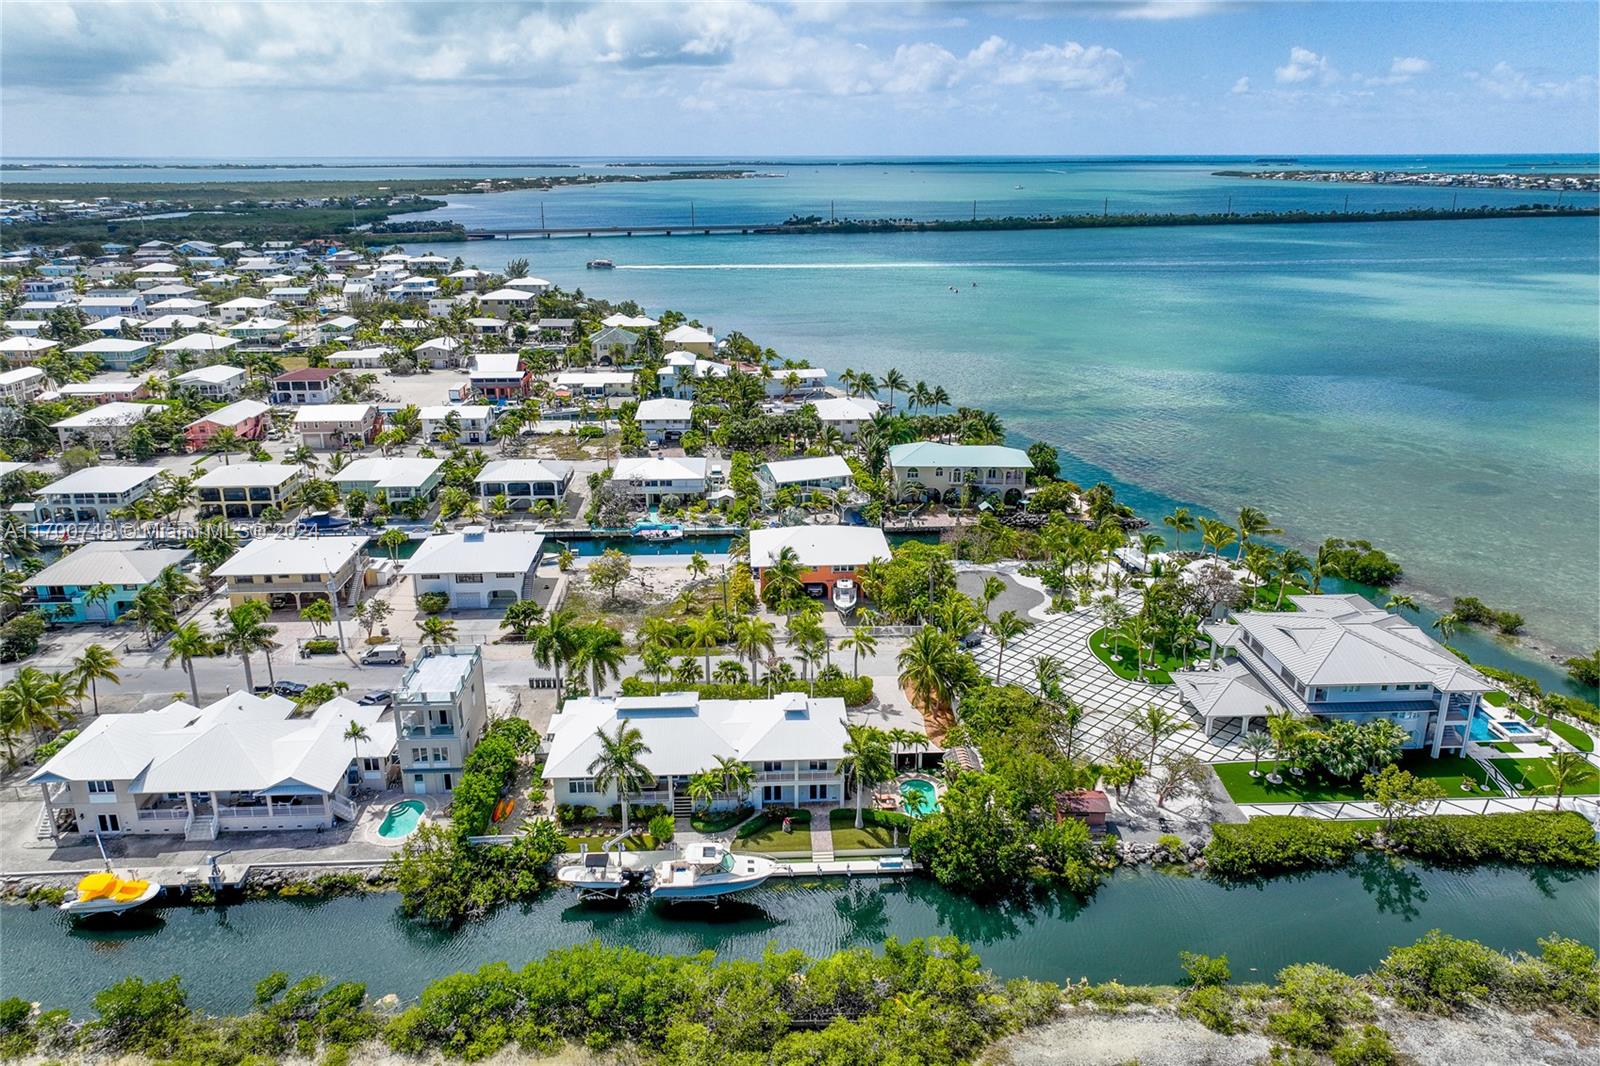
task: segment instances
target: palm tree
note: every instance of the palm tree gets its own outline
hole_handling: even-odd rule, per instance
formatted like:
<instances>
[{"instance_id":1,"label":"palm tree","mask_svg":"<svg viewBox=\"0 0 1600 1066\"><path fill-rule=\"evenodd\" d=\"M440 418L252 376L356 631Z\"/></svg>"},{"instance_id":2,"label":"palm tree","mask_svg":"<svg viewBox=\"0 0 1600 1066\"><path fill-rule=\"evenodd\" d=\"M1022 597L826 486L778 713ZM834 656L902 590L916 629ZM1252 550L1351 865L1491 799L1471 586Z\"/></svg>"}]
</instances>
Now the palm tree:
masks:
<instances>
[{"instance_id":1,"label":"palm tree","mask_svg":"<svg viewBox=\"0 0 1600 1066\"><path fill-rule=\"evenodd\" d=\"M575 621L575 616L571 607L560 607L550 612L541 620L529 628L527 635L535 661L541 666L553 669L558 700L561 690L561 665L570 661L577 649L581 633Z\"/></svg>"},{"instance_id":2,"label":"palm tree","mask_svg":"<svg viewBox=\"0 0 1600 1066\"><path fill-rule=\"evenodd\" d=\"M268 651L277 645L271 638L277 631L276 627L265 625L265 619L270 613L270 607L260 600L247 600L229 609L220 616L224 628L216 635L217 641L226 653L239 655L243 666L247 688L253 691L254 687L250 656L256 651Z\"/></svg>"},{"instance_id":3,"label":"palm tree","mask_svg":"<svg viewBox=\"0 0 1600 1066\"><path fill-rule=\"evenodd\" d=\"M704 771L691 776L686 791L691 801L699 808L709 808L721 790L721 780L713 771Z\"/></svg>"},{"instance_id":4,"label":"palm tree","mask_svg":"<svg viewBox=\"0 0 1600 1066\"><path fill-rule=\"evenodd\" d=\"M1391 594L1385 605L1385 610L1390 611L1402 612L1409 611L1415 614L1419 609L1417 603L1411 596L1404 594Z\"/></svg>"},{"instance_id":5,"label":"palm tree","mask_svg":"<svg viewBox=\"0 0 1600 1066\"><path fill-rule=\"evenodd\" d=\"M78 657L74 660L74 672L80 683L88 683L93 701L94 716L99 716L97 686L98 680L106 680L114 684L120 684L120 678L114 671L121 665L120 660L111 650L100 644L92 644L85 647Z\"/></svg>"},{"instance_id":6,"label":"palm tree","mask_svg":"<svg viewBox=\"0 0 1600 1066\"><path fill-rule=\"evenodd\" d=\"M1149 738L1149 753L1146 762L1146 767L1154 767L1157 749L1161 741L1186 729L1191 729L1193 725L1176 712L1154 705L1148 705L1144 710L1130 713L1129 718L1133 726Z\"/></svg>"},{"instance_id":7,"label":"palm tree","mask_svg":"<svg viewBox=\"0 0 1600 1066\"><path fill-rule=\"evenodd\" d=\"M181 662L182 668L188 676L194 705L198 707L201 703L198 693L197 678L193 660L200 657L210 657L214 648L212 640L202 631L197 623L191 621L178 628L172 635L164 665L169 667L176 660Z\"/></svg>"},{"instance_id":8,"label":"palm tree","mask_svg":"<svg viewBox=\"0 0 1600 1066\"><path fill-rule=\"evenodd\" d=\"M1001 612L992 625L991 633L996 640L998 647L995 671L995 682L999 684L1005 651L1009 643L1024 632L1031 625L1013 612L1008 610Z\"/></svg>"},{"instance_id":9,"label":"palm tree","mask_svg":"<svg viewBox=\"0 0 1600 1066\"><path fill-rule=\"evenodd\" d=\"M695 551L686 565L690 575L697 580L705 577L709 571L709 563L701 552Z\"/></svg>"},{"instance_id":10,"label":"palm tree","mask_svg":"<svg viewBox=\"0 0 1600 1066\"><path fill-rule=\"evenodd\" d=\"M863 794L867 789L893 776L894 770L887 733L868 725L843 722L848 738L843 747L844 755L839 768L842 775L852 778L855 803L855 828L859 830L864 827Z\"/></svg>"},{"instance_id":11,"label":"palm tree","mask_svg":"<svg viewBox=\"0 0 1600 1066\"><path fill-rule=\"evenodd\" d=\"M800 577L805 572L795 548L785 545L763 573L763 597L768 604L788 613L791 604L804 596L804 584Z\"/></svg>"},{"instance_id":12,"label":"palm tree","mask_svg":"<svg viewBox=\"0 0 1600 1066\"><path fill-rule=\"evenodd\" d=\"M44 731L58 727L58 720L55 714L60 694L51 676L34 667L21 668L10 683L0 689L0 718L6 722L9 730L25 730L33 732L36 743Z\"/></svg>"},{"instance_id":13,"label":"palm tree","mask_svg":"<svg viewBox=\"0 0 1600 1066\"><path fill-rule=\"evenodd\" d=\"M747 797L756 780L756 773L753 767L732 755L717 756L715 772L720 782L722 791L741 802Z\"/></svg>"},{"instance_id":14,"label":"palm tree","mask_svg":"<svg viewBox=\"0 0 1600 1066\"><path fill-rule=\"evenodd\" d=\"M992 604L1005 590L1005 581L997 575L988 575L984 579L980 596L980 600L984 627L986 632L990 623L989 610Z\"/></svg>"},{"instance_id":15,"label":"palm tree","mask_svg":"<svg viewBox=\"0 0 1600 1066\"><path fill-rule=\"evenodd\" d=\"M170 632L177 622L171 604L157 585L147 585L136 594L120 618L122 622L137 625L140 629L147 647L153 646L152 632Z\"/></svg>"},{"instance_id":16,"label":"palm tree","mask_svg":"<svg viewBox=\"0 0 1600 1066\"><path fill-rule=\"evenodd\" d=\"M962 654L953 639L935 627L923 627L917 631L897 657L898 681L910 694L914 704L921 710L943 709L949 706L965 672L961 662Z\"/></svg>"},{"instance_id":17,"label":"palm tree","mask_svg":"<svg viewBox=\"0 0 1600 1066\"><path fill-rule=\"evenodd\" d=\"M1271 525L1267 515L1258 508L1247 506L1241 508L1238 514L1237 534L1239 547L1236 558L1242 558L1248 542L1254 537L1281 534L1282 530Z\"/></svg>"},{"instance_id":18,"label":"palm tree","mask_svg":"<svg viewBox=\"0 0 1600 1066\"><path fill-rule=\"evenodd\" d=\"M1226 523L1203 517L1198 520L1202 535L1203 546L1210 549L1214 558L1237 539L1238 533Z\"/></svg>"},{"instance_id":19,"label":"palm tree","mask_svg":"<svg viewBox=\"0 0 1600 1066\"><path fill-rule=\"evenodd\" d=\"M772 622L754 615L744 615L734 624L734 645L741 653L750 657L752 669L752 680L758 676L758 663L763 652L769 655L775 651L775 627Z\"/></svg>"},{"instance_id":20,"label":"palm tree","mask_svg":"<svg viewBox=\"0 0 1600 1066\"><path fill-rule=\"evenodd\" d=\"M627 650L621 633L602 623L594 623L586 628L572 658L573 672L581 674L587 670L591 684L590 689L592 694L599 695L608 679L620 678L621 668L626 658Z\"/></svg>"},{"instance_id":21,"label":"palm tree","mask_svg":"<svg viewBox=\"0 0 1600 1066\"><path fill-rule=\"evenodd\" d=\"M704 679L710 684L711 678L710 651L724 642L725 630L723 624L713 613L709 611L691 620L688 624L688 638L684 646L689 649L704 651Z\"/></svg>"},{"instance_id":22,"label":"palm tree","mask_svg":"<svg viewBox=\"0 0 1600 1066\"><path fill-rule=\"evenodd\" d=\"M84 594L86 607L96 606L100 608L103 621L110 622L109 610L107 604L116 590L113 585L103 582L98 582L90 587Z\"/></svg>"},{"instance_id":23,"label":"palm tree","mask_svg":"<svg viewBox=\"0 0 1600 1066\"><path fill-rule=\"evenodd\" d=\"M1278 595L1274 606L1275 610L1280 609L1286 587L1296 580L1301 572L1308 570L1312 565L1311 560L1301 552L1292 548L1287 548L1277 556L1276 568L1279 584Z\"/></svg>"},{"instance_id":24,"label":"palm tree","mask_svg":"<svg viewBox=\"0 0 1600 1066\"><path fill-rule=\"evenodd\" d=\"M1432 628L1439 631L1442 640L1449 641L1461 624L1461 618L1455 611L1442 613L1432 624Z\"/></svg>"},{"instance_id":25,"label":"palm tree","mask_svg":"<svg viewBox=\"0 0 1600 1066\"><path fill-rule=\"evenodd\" d=\"M422 636L427 643L434 648L438 648L455 641L457 635L456 624L451 620L436 615L425 618L419 627Z\"/></svg>"},{"instance_id":26,"label":"palm tree","mask_svg":"<svg viewBox=\"0 0 1600 1066\"><path fill-rule=\"evenodd\" d=\"M1555 753L1545 764L1550 777L1550 784L1540 787L1538 791L1552 793L1555 800L1555 809L1559 812L1564 794L1586 776L1590 769L1589 764L1582 754L1571 751L1561 751Z\"/></svg>"},{"instance_id":27,"label":"palm tree","mask_svg":"<svg viewBox=\"0 0 1600 1066\"><path fill-rule=\"evenodd\" d=\"M876 652L878 645L878 640L871 630L863 626L854 629L840 641L840 649L852 651L852 676L859 678L859 657L864 652L870 656Z\"/></svg>"},{"instance_id":28,"label":"palm tree","mask_svg":"<svg viewBox=\"0 0 1600 1066\"><path fill-rule=\"evenodd\" d=\"M1168 526L1174 531L1174 550L1181 550L1181 538L1183 533L1194 531L1197 527L1194 519L1186 507L1178 507L1162 519L1163 524Z\"/></svg>"},{"instance_id":29,"label":"palm tree","mask_svg":"<svg viewBox=\"0 0 1600 1066\"><path fill-rule=\"evenodd\" d=\"M396 561L398 551L409 543L410 539L409 534L404 530L397 528L389 528L379 535L377 541L379 546L383 548L389 553L391 561Z\"/></svg>"},{"instance_id":30,"label":"palm tree","mask_svg":"<svg viewBox=\"0 0 1600 1066\"><path fill-rule=\"evenodd\" d=\"M617 726L614 736L606 734L603 729L597 728L596 734L602 748L587 768L597 791L606 793L615 785L621 809L623 835L629 832L629 796L655 784L655 777L642 762L642 756L649 754L651 749L644 743L641 732L625 718Z\"/></svg>"},{"instance_id":31,"label":"palm tree","mask_svg":"<svg viewBox=\"0 0 1600 1066\"><path fill-rule=\"evenodd\" d=\"M364 725L357 721L353 720L348 723L342 738L352 741L354 751L353 763L359 765L360 759L360 744L371 740L370 734Z\"/></svg>"},{"instance_id":32,"label":"palm tree","mask_svg":"<svg viewBox=\"0 0 1600 1066\"><path fill-rule=\"evenodd\" d=\"M894 410L894 395L896 391L907 392L909 387L907 379L896 369L890 368L882 380L882 387L888 390L889 394L888 408L891 414Z\"/></svg>"},{"instance_id":33,"label":"palm tree","mask_svg":"<svg viewBox=\"0 0 1600 1066\"><path fill-rule=\"evenodd\" d=\"M1252 756L1253 764L1250 776L1260 777L1259 764L1261 757L1274 748L1274 742L1270 734L1264 731L1257 730L1246 733L1240 740L1240 746L1244 751Z\"/></svg>"}]
</instances>

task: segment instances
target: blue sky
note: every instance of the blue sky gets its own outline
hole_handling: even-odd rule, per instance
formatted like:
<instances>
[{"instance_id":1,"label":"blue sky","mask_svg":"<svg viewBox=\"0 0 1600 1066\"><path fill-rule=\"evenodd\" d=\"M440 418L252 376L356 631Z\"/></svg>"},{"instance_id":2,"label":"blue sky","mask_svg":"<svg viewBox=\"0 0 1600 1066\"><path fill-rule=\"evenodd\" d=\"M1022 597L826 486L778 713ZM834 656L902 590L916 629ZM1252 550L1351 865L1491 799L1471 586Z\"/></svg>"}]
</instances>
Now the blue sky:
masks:
<instances>
[{"instance_id":1,"label":"blue sky","mask_svg":"<svg viewBox=\"0 0 1600 1066\"><path fill-rule=\"evenodd\" d=\"M15 156L285 156L438 155L756 156L779 154L1093 154L1519 152L1596 151L1599 6L1593 3L1249 3L1226 0L916 3L447 3L103 4L7 2L0 25L0 153Z\"/></svg>"}]
</instances>

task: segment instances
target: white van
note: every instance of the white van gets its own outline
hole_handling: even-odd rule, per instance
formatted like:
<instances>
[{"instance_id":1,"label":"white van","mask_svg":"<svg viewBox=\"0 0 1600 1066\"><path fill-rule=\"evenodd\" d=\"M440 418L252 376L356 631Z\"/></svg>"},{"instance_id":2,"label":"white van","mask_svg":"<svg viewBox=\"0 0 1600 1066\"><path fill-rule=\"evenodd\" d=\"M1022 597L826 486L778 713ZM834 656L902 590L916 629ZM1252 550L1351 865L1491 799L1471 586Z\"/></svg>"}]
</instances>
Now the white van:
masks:
<instances>
[{"instance_id":1,"label":"white van","mask_svg":"<svg viewBox=\"0 0 1600 1066\"><path fill-rule=\"evenodd\" d=\"M403 648L397 644L385 644L371 647L361 656L361 664L366 665L396 665L403 664L406 660L406 654Z\"/></svg>"}]
</instances>

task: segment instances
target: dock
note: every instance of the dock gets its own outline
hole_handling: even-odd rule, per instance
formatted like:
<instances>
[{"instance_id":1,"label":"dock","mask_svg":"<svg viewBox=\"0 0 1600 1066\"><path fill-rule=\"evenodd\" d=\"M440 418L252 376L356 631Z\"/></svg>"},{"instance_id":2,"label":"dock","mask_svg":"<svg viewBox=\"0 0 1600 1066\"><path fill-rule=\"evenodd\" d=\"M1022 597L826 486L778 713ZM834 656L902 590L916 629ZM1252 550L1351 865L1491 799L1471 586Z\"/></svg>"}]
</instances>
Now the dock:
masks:
<instances>
[{"instance_id":1,"label":"dock","mask_svg":"<svg viewBox=\"0 0 1600 1066\"><path fill-rule=\"evenodd\" d=\"M851 860L780 862L774 872L774 877L841 876L904 876L919 871L918 865L908 859L892 858L864 858Z\"/></svg>"}]
</instances>

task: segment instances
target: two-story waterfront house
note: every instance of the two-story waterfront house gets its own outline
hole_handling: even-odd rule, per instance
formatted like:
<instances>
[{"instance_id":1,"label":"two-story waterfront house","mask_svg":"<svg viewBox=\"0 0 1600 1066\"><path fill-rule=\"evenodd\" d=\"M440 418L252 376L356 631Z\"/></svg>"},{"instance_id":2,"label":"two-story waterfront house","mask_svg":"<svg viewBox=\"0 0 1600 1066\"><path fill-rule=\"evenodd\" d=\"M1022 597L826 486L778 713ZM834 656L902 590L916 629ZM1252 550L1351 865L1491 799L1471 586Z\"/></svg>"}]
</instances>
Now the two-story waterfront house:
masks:
<instances>
[{"instance_id":1,"label":"two-story waterfront house","mask_svg":"<svg viewBox=\"0 0 1600 1066\"><path fill-rule=\"evenodd\" d=\"M591 356L598 365L619 365L633 361L634 351L643 340L639 334L624 328L613 326L607 326L596 332L590 339Z\"/></svg>"},{"instance_id":2,"label":"two-story waterfront house","mask_svg":"<svg viewBox=\"0 0 1600 1066\"><path fill-rule=\"evenodd\" d=\"M405 562L401 572L412 579L414 594L418 597L431 593L442 593L449 597L449 610L504 609L521 600L533 600L535 574L545 539L537 533L511 532L486 532L483 527L471 526L459 533L435 533L424 540L414 556Z\"/></svg>"},{"instance_id":3,"label":"two-story waterfront house","mask_svg":"<svg viewBox=\"0 0 1600 1066\"><path fill-rule=\"evenodd\" d=\"M1208 671L1180 671L1172 676L1184 701L1204 718L1208 735L1220 726L1236 723L1242 733L1253 725L1264 728L1267 713L1279 710L1318 718L1361 722L1388 719L1407 733L1406 749L1425 749L1432 755L1461 752L1471 738L1471 726L1485 692L1493 688L1484 677L1409 621L1379 609L1357 595L1291 595L1298 612L1239 611L1230 622L1210 623L1204 628L1217 647L1235 655Z\"/></svg>"},{"instance_id":4,"label":"two-story waterfront house","mask_svg":"<svg viewBox=\"0 0 1600 1066\"><path fill-rule=\"evenodd\" d=\"M38 490L35 494L40 500L35 513L40 522L69 522L89 523L109 521L111 512L126 508L155 489L160 469L153 467L120 466L107 464L88 467L74 472Z\"/></svg>"},{"instance_id":5,"label":"two-story waterfront house","mask_svg":"<svg viewBox=\"0 0 1600 1066\"><path fill-rule=\"evenodd\" d=\"M110 402L53 423L50 428L57 430L59 440L63 448L81 443L102 451L112 451L125 443L134 426L162 409L162 405L140 403Z\"/></svg>"},{"instance_id":6,"label":"two-story waterfront house","mask_svg":"<svg viewBox=\"0 0 1600 1066\"><path fill-rule=\"evenodd\" d=\"M779 491L787 488L796 490L803 498L817 491L836 493L853 486L853 474L844 457L830 455L767 462L757 469L756 475L764 497L771 498Z\"/></svg>"},{"instance_id":7,"label":"two-story waterfront house","mask_svg":"<svg viewBox=\"0 0 1600 1066\"><path fill-rule=\"evenodd\" d=\"M551 720L545 746L550 754L543 771L556 805L606 808L620 801L614 786L598 790L588 768L600 750L599 730L612 737L623 723L640 731L647 749L641 760L655 777L655 786L629 798L630 803L663 805L680 817L692 811L687 789L690 776L714 767L719 757L733 757L755 770L755 781L748 795L718 796L715 806L820 804L837 807L844 799L844 781L838 765L844 756L846 710L840 698L809 698L803 693L782 693L769 699L710 700L688 691L652 697L582 697L568 700Z\"/></svg>"},{"instance_id":8,"label":"two-story waterfront house","mask_svg":"<svg viewBox=\"0 0 1600 1066\"><path fill-rule=\"evenodd\" d=\"M858 571L873 561L890 559L891 551L881 528L866 526L843 526L804 525L800 526L753 529L749 535L750 566L758 582L764 587L771 567L778 561L786 549L792 550L801 569L800 580L811 595L832 596L836 582L843 580L855 581Z\"/></svg>"},{"instance_id":9,"label":"two-story waterfront house","mask_svg":"<svg viewBox=\"0 0 1600 1066\"><path fill-rule=\"evenodd\" d=\"M46 390L48 379L44 371L37 367L21 367L0 373L0 403L19 405L25 404L35 399Z\"/></svg>"},{"instance_id":10,"label":"two-story waterfront house","mask_svg":"<svg viewBox=\"0 0 1600 1066\"><path fill-rule=\"evenodd\" d=\"M633 498L648 508L655 508L668 498L686 499L705 495L708 489L708 462L704 457L688 456L678 457L647 456L618 458L610 483L625 488Z\"/></svg>"},{"instance_id":11,"label":"two-story waterfront house","mask_svg":"<svg viewBox=\"0 0 1600 1066\"><path fill-rule=\"evenodd\" d=\"M273 379L271 389L271 402L275 404L302 405L331 404L337 398L341 382L341 370L329 367L319 368L308 367L288 372Z\"/></svg>"},{"instance_id":12,"label":"two-story waterfront house","mask_svg":"<svg viewBox=\"0 0 1600 1066\"><path fill-rule=\"evenodd\" d=\"M55 837L60 830L83 835L165 835L197 841L214 840L222 832L317 830L357 818L350 787L363 781L382 788L395 747L395 724L387 709L335 698L306 715L282 696L236 692L201 709L181 700L158 710L94 717L70 743L30 776L29 783L41 785L44 801L41 821ZM345 738L352 723L368 737L361 742Z\"/></svg>"},{"instance_id":13,"label":"two-story waterfront house","mask_svg":"<svg viewBox=\"0 0 1600 1066\"><path fill-rule=\"evenodd\" d=\"M854 442L863 426L871 422L883 407L878 401L861 397L827 397L810 401L822 425L837 429L845 442Z\"/></svg>"},{"instance_id":14,"label":"two-story waterfront house","mask_svg":"<svg viewBox=\"0 0 1600 1066\"><path fill-rule=\"evenodd\" d=\"M366 536L320 536L316 537L270 537L253 539L213 571L213 576L225 580L230 606L249 600L262 600L298 610L310 601L335 596L341 604L352 607L358 599L365 566Z\"/></svg>"},{"instance_id":15,"label":"two-story waterfront house","mask_svg":"<svg viewBox=\"0 0 1600 1066\"><path fill-rule=\"evenodd\" d=\"M573 476L573 466L569 463L557 460L510 459L493 461L486 465L475 480L481 504L487 509L495 497L505 495L512 511L525 511L541 501L548 501L560 509Z\"/></svg>"},{"instance_id":16,"label":"two-story waterfront house","mask_svg":"<svg viewBox=\"0 0 1600 1066\"><path fill-rule=\"evenodd\" d=\"M565 390L574 401L581 400L606 403L614 407L633 395L634 377L633 372L621 371L568 371L556 375L554 383L558 391Z\"/></svg>"},{"instance_id":17,"label":"two-story waterfront house","mask_svg":"<svg viewBox=\"0 0 1600 1066\"><path fill-rule=\"evenodd\" d=\"M501 403L523 399L529 394L532 378L531 372L521 368L519 356L515 353L485 353L475 356L473 367L468 374L471 391L474 397L497 403Z\"/></svg>"},{"instance_id":18,"label":"two-story waterfront house","mask_svg":"<svg viewBox=\"0 0 1600 1066\"><path fill-rule=\"evenodd\" d=\"M301 484L302 468L296 465L273 463L242 462L212 468L194 482L201 516L221 515L231 519L255 518L270 507L282 512L286 510L287 497Z\"/></svg>"},{"instance_id":19,"label":"two-story waterfront house","mask_svg":"<svg viewBox=\"0 0 1600 1066\"><path fill-rule=\"evenodd\" d=\"M354 491L361 491L373 500L380 494L392 504L416 498L431 499L436 491L441 480L444 461L439 459L396 457L370 457L353 461L330 476L342 496Z\"/></svg>"},{"instance_id":20,"label":"two-story waterfront house","mask_svg":"<svg viewBox=\"0 0 1600 1066\"><path fill-rule=\"evenodd\" d=\"M23 581L33 592L30 605L45 609L58 624L113 623L122 616L140 590L157 580L168 566L180 566L192 555L188 549L147 548L142 541L92 540Z\"/></svg>"},{"instance_id":21,"label":"two-story waterfront house","mask_svg":"<svg viewBox=\"0 0 1600 1066\"><path fill-rule=\"evenodd\" d=\"M419 656L408 668L395 695L394 709L402 787L413 795L449 793L460 778L464 761L487 726L487 703L480 650L475 646L445 646L420 649Z\"/></svg>"},{"instance_id":22,"label":"two-story waterfront house","mask_svg":"<svg viewBox=\"0 0 1600 1066\"><path fill-rule=\"evenodd\" d=\"M172 380L179 386L195 390L201 397L211 400L230 400L238 396L244 389L247 379L247 372L241 368L220 364L197 368L178 375Z\"/></svg>"},{"instance_id":23,"label":"two-story waterfront house","mask_svg":"<svg viewBox=\"0 0 1600 1066\"><path fill-rule=\"evenodd\" d=\"M902 500L916 498L953 503L960 501L963 489L979 494L999 494L1008 504L1021 501L1026 485L1026 478L1033 465L1021 449L990 445L959 445L922 441L892 446L889 450L889 461L896 498Z\"/></svg>"}]
</instances>

